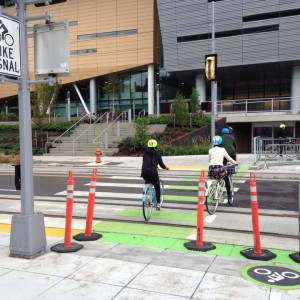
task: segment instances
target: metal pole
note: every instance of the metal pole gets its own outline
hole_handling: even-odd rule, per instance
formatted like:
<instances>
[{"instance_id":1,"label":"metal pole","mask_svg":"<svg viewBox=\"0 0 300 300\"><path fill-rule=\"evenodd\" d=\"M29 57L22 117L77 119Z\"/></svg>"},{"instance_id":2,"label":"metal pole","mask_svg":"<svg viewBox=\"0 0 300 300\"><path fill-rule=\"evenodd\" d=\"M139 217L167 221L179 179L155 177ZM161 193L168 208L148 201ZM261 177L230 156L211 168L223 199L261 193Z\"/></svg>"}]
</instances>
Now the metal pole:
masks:
<instances>
[{"instance_id":1,"label":"metal pole","mask_svg":"<svg viewBox=\"0 0 300 300\"><path fill-rule=\"evenodd\" d=\"M212 101L211 110L211 138L215 136L215 132L216 130L215 126L217 113L217 85L216 81L212 81L211 84L211 103ZM212 1L212 54L215 54L215 26L214 5L214 1Z\"/></svg>"},{"instance_id":2,"label":"metal pole","mask_svg":"<svg viewBox=\"0 0 300 300\"><path fill-rule=\"evenodd\" d=\"M7 101L5 101L5 109L7 115L8 113L8 108Z\"/></svg>"},{"instance_id":3,"label":"metal pole","mask_svg":"<svg viewBox=\"0 0 300 300\"><path fill-rule=\"evenodd\" d=\"M135 108L135 99L133 99L133 119L135 122L135 113L136 115Z\"/></svg>"},{"instance_id":4,"label":"metal pole","mask_svg":"<svg viewBox=\"0 0 300 300\"><path fill-rule=\"evenodd\" d=\"M70 108L70 93L68 90L67 95L67 120L69 121L71 120L71 116L69 115L71 115Z\"/></svg>"},{"instance_id":5,"label":"metal pole","mask_svg":"<svg viewBox=\"0 0 300 300\"><path fill-rule=\"evenodd\" d=\"M157 113L157 119L160 115L160 92L159 88L160 90L160 85L158 84L156 84L156 94L157 92L156 97L157 105L156 103Z\"/></svg>"},{"instance_id":6,"label":"metal pole","mask_svg":"<svg viewBox=\"0 0 300 300\"><path fill-rule=\"evenodd\" d=\"M28 54L27 38L26 9L26 1L18 0L17 5L17 13L20 24L20 45L21 67L21 76L19 80L18 94L19 114L20 155L21 169L21 214L12 216L10 243L10 256L26 258L32 258L38 256L46 251L46 241L44 220L43 213L34 213L34 197L32 147L32 143L27 141L32 141L31 118L29 79Z\"/></svg>"}]
</instances>

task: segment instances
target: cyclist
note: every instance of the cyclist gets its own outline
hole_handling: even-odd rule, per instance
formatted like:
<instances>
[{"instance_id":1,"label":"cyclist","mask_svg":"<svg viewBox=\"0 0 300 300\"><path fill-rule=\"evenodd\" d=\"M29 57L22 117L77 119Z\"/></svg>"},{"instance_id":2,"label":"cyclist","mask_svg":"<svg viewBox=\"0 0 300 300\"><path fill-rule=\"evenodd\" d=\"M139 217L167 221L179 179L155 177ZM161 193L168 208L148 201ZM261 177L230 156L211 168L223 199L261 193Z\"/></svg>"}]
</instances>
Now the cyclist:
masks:
<instances>
[{"instance_id":1,"label":"cyclist","mask_svg":"<svg viewBox=\"0 0 300 300\"><path fill-rule=\"evenodd\" d=\"M234 131L232 127L228 127L229 131L229 134L234 137L235 137L234 132L232 131Z\"/></svg>"},{"instance_id":2,"label":"cyclist","mask_svg":"<svg viewBox=\"0 0 300 300\"><path fill-rule=\"evenodd\" d=\"M230 134L230 130L229 129L225 127L226 128L222 128L221 134L222 132L222 145L226 150L229 155L232 159L236 160L236 141L234 137ZM224 158L223 163L225 165L227 164L227 160L228 159Z\"/></svg>"},{"instance_id":3,"label":"cyclist","mask_svg":"<svg viewBox=\"0 0 300 300\"><path fill-rule=\"evenodd\" d=\"M223 164L223 162L224 158L225 158L232 163L236 165L238 165L236 161L230 157L228 153L224 147L222 147L222 141L223 143L222 137L218 136L214 136L212 140L212 143L214 147L209 150L209 169L208 176L213 179L221 179L221 178L225 181L225 185L227 193L228 201L232 198L232 194L230 186L230 182L227 173L226 169Z\"/></svg>"},{"instance_id":4,"label":"cyclist","mask_svg":"<svg viewBox=\"0 0 300 300\"><path fill-rule=\"evenodd\" d=\"M279 150L279 154L282 158L283 146L282 144L284 143L283 139L285 139L287 137L286 132L286 125L283 123L282 122L279 126L278 136L279 140L279 145L280 143Z\"/></svg>"},{"instance_id":5,"label":"cyclist","mask_svg":"<svg viewBox=\"0 0 300 300\"><path fill-rule=\"evenodd\" d=\"M156 192L156 196L157 202L156 210L160 210L160 188L159 177L157 168L158 164L162 169L169 170L169 169L164 163L160 154L156 151L157 145L158 144L156 140L152 139L150 139L147 145L148 147L145 152L143 156L143 163L141 173L141 177L145 180L145 184L151 183L154 187Z\"/></svg>"}]
</instances>

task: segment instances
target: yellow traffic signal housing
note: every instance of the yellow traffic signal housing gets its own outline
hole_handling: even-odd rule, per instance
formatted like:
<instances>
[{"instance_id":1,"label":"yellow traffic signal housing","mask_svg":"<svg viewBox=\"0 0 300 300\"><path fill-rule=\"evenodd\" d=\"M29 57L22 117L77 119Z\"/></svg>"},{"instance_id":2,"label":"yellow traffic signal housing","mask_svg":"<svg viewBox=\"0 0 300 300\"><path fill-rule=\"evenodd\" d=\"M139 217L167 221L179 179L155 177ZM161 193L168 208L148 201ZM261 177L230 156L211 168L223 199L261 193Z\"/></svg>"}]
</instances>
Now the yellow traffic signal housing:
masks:
<instances>
[{"instance_id":1,"label":"yellow traffic signal housing","mask_svg":"<svg viewBox=\"0 0 300 300\"><path fill-rule=\"evenodd\" d=\"M206 79L209 81L216 81L217 79L217 54L210 54L205 56L205 71Z\"/></svg>"}]
</instances>

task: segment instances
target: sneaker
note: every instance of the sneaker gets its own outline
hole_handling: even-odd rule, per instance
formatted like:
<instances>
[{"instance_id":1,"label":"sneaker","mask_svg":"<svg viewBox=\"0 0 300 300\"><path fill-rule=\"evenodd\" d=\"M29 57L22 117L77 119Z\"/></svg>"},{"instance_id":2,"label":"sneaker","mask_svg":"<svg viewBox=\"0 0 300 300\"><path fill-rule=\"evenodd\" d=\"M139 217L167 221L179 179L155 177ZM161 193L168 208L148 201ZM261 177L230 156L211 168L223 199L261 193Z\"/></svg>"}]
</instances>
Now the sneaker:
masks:
<instances>
[{"instance_id":1,"label":"sneaker","mask_svg":"<svg viewBox=\"0 0 300 300\"><path fill-rule=\"evenodd\" d=\"M161 209L161 208L160 204L157 204L156 207L156 211L160 211Z\"/></svg>"}]
</instances>

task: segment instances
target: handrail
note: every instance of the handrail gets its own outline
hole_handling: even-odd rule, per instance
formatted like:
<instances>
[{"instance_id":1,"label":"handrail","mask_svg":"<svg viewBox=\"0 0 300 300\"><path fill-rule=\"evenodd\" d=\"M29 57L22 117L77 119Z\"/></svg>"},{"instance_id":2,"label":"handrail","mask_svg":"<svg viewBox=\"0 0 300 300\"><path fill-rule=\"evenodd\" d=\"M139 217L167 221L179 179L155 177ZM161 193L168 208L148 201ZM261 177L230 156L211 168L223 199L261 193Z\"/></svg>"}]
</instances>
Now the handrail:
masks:
<instances>
[{"instance_id":1,"label":"handrail","mask_svg":"<svg viewBox=\"0 0 300 300\"><path fill-rule=\"evenodd\" d=\"M115 124L118 119L125 115L125 119L126 117L127 112L125 111L123 111L113 122L108 125L110 126L108 126L93 140L93 144L98 143L95 141L99 140L100 136L104 133L107 132L108 129L114 124ZM98 142L99 144L99 141Z\"/></svg>"},{"instance_id":2,"label":"handrail","mask_svg":"<svg viewBox=\"0 0 300 300\"><path fill-rule=\"evenodd\" d=\"M240 113L242 112L246 114L249 113L260 113L269 112L278 114L279 113L285 113L295 111L299 111L300 107L300 97L279 97L277 98L263 98L247 99L225 100L221 100L217 102L218 108L218 112L223 114L234 113Z\"/></svg>"},{"instance_id":3,"label":"handrail","mask_svg":"<svg viewBox=\"0 0 300 300\"><path fill-rule=\"evenodd\" d=\"M47 154L47 144L52 144L52 147L56 141L60 139L69 131L79 123L85 118L88 116L90 118L91 118L90 115L91 114L86 114L81 118L69 128L53 141L51 142L46 142L45 147L45 154Z\"/></svg>"},{"instance_id":4,"label":"handrail","mask_svg":"<svg viewBox=\"0 0 300 300\"><path fill-rule=\"evenodd\" d=\"M138 117L141 117L142 112L144 117L146 113L145 109L143 109L138 113Z\"/></svg>"},{"instance_id":5,"label":"handrail","mask_svg":"<svg viewBox=\"0 0 300 300\"><path fill-rule=\"evenodd\" d=\"M101 120L106 116L108 117L109 116L109 112L105 112L104 114L99 117L100 118L95 119L94 123L93 123L85 130L78 136L74 139L72 143L73 154L74 156L75 150L75 142L83 135L87 132L94 126L96 126L94 125L98 123L97 122Z\"/></svg>"}]
</instances>

